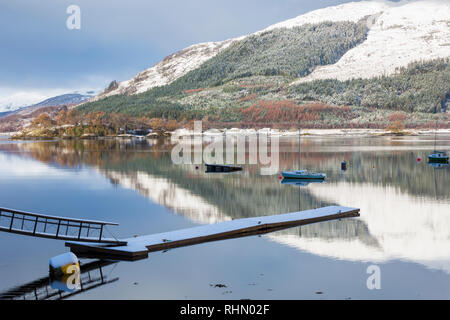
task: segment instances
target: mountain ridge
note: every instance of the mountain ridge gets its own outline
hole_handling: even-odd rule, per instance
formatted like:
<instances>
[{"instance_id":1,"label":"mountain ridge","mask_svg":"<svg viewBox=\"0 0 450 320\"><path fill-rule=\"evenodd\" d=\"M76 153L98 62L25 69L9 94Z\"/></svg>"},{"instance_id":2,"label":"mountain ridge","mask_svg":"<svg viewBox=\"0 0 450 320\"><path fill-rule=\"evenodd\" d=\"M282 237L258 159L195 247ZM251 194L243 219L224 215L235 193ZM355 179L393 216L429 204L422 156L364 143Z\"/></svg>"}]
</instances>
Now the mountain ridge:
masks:
<instances>
[{"instance_id":1,"label":"mountain ridge","mask_svg":"<svg viewBox=\"0 0 450 320\"><path fill-rule=\"evenodd\" d=\"M421 0L396 2L380 1L370 1L352 2L312 11L294 18L273 25L251 34L223 41L195 44L165 58L154 66L141 72L130 80L121 82L116 89L99 94L92 101L100 100L106 97L118 94L125 94L130 95L142 93L155 87L167 85L191 71L196 69L234 44L275 29L285 28L289 29L307 24L317 24L325 21L338 22L347 21L356 22L367 16L371 16L367 24L369 30L368 39L355 48L349 51L336 63L316 68L311 74L303 78L299 78L297 82L302 82L328 78L346 80L357 77L369 78L376 76L394 74L399 67L405 67L410 63L424 59L431 60L449 56L445 40L450 38L450 20L446 20L450 15L450 4L442 0L425 1ZM411 44L406 46L402 38L405 34ZM396 52L402 52L401 57L396 57ZM438 30L433 29L436 22ZM425 17L419 16L425 12ZM415 33L419 33L416 38Z\"/></svg>"},{"instance_id":2,"label":"mountain ridge","mask_svg":"<svg viewBox=\"0 0 450 320\"><path fill-rule=\"evenodd\" d=\"M94 96L91 94L69 93L60 95L48 98L37 103L19 108L14 110L9 111L0 113L0 118L4 116L16 114L24 115L29 114L42 107L51 107L65 105L69 105L74 106L89 100Z\"/></svg>"},{"instance_id":3,"label":"mountain ridge","mask_svg":"<svg viewBox=\"0 0 450 320\"><path fill-rule=\"evenodd\" d=\"M400 132L405 128L435 128L439 122L439 128L448 128L450 124L450 111L448 107L450 94L450 53L447 48L450 37L450 2L442 0L397 2L373 1L353 2L317 10L279 23L252 34L224 41L196 44L170 55L154 66L141 72L132 79L120 83L113 81L104 92L70 110L54 110L33 122L32 128L21 136L72 136L117 134L129 125L138 129L149 129L162 132L191 127L193 120L203 120L205 128L257 128L268 127L289 130L301 124L302 128L374 128Z\"/></svg>"}]
</instances>

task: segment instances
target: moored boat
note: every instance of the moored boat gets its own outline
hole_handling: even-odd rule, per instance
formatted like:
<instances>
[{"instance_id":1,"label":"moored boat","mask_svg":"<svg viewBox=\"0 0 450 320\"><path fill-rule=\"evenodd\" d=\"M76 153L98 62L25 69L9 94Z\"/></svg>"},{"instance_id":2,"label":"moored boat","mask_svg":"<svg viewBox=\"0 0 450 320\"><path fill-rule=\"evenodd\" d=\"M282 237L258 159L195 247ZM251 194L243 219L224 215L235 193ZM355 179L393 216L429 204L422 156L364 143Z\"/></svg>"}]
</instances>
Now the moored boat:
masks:
<instances>
[{"instance_id":1,"label":"moored boat","mask_svg":"<svg viewBox=\"0 0 450 320\"><path fill-rule=\"evenodd\" d=\"M449 159L449 156L443 151L435 151L433 152L435 153L428 155L429 162L432 163L448 163Z\"/></svg>"},{"instance_id":2,"label":"moored boat","mask_svg":"<svg viewBox=\"0 0 450 320\"><path fill-rule=\"evenodd\" d=\"M429 163L448 163L449 161L449 156L443 151L437 151L437 138L438 124L438 120L436 120L436 125L434 143L434 150L432 154L428 155ZM436 114L436 110L435 108L435 112Z\"/></svg>"},{"instance_id":3,"label":"moored boat","mask_svg":"<svg viewBox=\"0 0 450 320\"><path fill-rule=\"evenodd\" d=\"M231 172L242 171L243 169L242 167L238 166L225 165L213 164L205 164L206 166L206 173L216 173Z\"/></svg>"},{"instance_id":4,"label":"moored boat","mask_svg":"<svg viewBox=\"0 0 450 320\"><path fill-rule=\"evenodd\" d=\"M306 170L298 170L294 171L283 171L281 174L283 178L288 179L308 179L323 180L326 178L326 174L322 173L310 172Z\"/></svg>"}]
</instances>

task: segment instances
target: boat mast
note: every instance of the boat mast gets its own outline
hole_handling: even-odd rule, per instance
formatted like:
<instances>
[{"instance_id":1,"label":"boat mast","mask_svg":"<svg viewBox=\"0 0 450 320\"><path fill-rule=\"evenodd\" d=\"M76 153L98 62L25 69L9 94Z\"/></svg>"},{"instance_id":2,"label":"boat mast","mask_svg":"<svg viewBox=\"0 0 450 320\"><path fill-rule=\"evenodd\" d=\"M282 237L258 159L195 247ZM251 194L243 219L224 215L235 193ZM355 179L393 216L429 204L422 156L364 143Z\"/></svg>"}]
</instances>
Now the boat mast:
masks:
<instances>
[{"instance_id":1,"label":"boat mast","mask_svg":"<svg viewBox=\"0 0 450 320\"><path fill-rule=\"evenodd\" d=\"M435 132L434 147L434 152L436 152L436 148L437 132L438 118L436 118ZM437 107L435 104L435 115L437 115Z\"/></svg>"},{"instance_id":2,"label":"boat mast","mask_svg":"<svg viewBox=\"0 0 450 320\"><path fill-rule=\"evenodd\" d=\"M299 122L299 128L298 141L299 147L298 162L298 170L301 170L300 164L301 162L301 146L300 148L301 143L301 139L300 130L301 130L300 121ZM298 199L299 201L299 206L298 210L301 211L301 186L299 189Z\"/></svg>"},{"instance_id":3,"label":"boat mast","mask_svg":"<svg viewBox=\"0 0 450 320\"><path fill-rule=\"evenodd\" d=\"M299 150L298 159L298 170L301 170L301 165L300 167L301 161L301 129L300 122L299 120L299 125L298 142L299 148L298 152Z\"/></svg>"},{"instance_id":4,"label":"boat mast","mask_svg":"<svg viewBox=\"0 0 450 320\"><path fill-rule=\"evenodd\" d=\"M300 145L300 126L298 126L298 170L302 170L300 168L300 159L301 161L300 156L301 158L300 154L301 156Z\"/></svg>"},{"instance_id":5,"label":"boat mast","mask_svg":"<svg viewBox=\"0 0 450 320\"><path fill-rule=\"evenodd\" d=\"M437 130L438 120L436 120L435 132L434 147L434 151L436 151L437 135Z\"/></svg>"}]
</instances>

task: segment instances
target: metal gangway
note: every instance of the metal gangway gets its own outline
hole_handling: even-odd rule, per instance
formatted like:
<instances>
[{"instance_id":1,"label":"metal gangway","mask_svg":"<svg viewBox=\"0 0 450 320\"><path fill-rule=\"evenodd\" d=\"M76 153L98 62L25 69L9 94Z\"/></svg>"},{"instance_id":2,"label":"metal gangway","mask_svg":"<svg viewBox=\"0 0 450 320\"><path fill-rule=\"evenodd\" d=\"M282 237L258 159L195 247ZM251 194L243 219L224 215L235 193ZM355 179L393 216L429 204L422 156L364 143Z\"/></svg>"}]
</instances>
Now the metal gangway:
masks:
<instances>
[{"instance_id":1,"label":"metal gangway","mask_svg":"<svg viewBox=\"0 0 450 320\"><path fill-rule=\"evenodd\" d=\"M0 208L0 231L36 237L83 242L100 243L120 246L128 243L114 238L105 238L104 235L107 226L117 226L117 223L71 218L45 215L20 211L4 208Z\"/></svg>"}]
</instances>

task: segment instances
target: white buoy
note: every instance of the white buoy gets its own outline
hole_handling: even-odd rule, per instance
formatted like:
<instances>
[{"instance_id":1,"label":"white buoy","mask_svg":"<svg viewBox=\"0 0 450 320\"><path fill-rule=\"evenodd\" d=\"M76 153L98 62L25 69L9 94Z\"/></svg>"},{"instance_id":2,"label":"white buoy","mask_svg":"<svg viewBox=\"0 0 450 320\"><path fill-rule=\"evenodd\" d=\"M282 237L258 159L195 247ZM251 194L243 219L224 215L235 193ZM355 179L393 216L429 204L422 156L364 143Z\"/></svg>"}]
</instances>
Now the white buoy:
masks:
<instances>
[{"instance_id":1,"label":"white buoy","mask_svg":"<svg viewBox=\"0 0 450 320\"><path fill-rule=\"evenodd\" d=\"M78 259L72 252L68 252L54 257L49 260L49 265L50 275L55 276L71 275L72 274L80 269Z\"/></svg>"}]
</instances>

